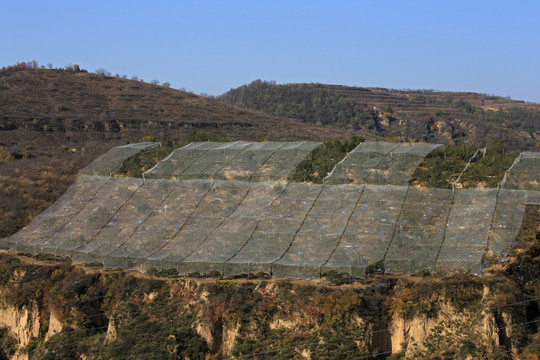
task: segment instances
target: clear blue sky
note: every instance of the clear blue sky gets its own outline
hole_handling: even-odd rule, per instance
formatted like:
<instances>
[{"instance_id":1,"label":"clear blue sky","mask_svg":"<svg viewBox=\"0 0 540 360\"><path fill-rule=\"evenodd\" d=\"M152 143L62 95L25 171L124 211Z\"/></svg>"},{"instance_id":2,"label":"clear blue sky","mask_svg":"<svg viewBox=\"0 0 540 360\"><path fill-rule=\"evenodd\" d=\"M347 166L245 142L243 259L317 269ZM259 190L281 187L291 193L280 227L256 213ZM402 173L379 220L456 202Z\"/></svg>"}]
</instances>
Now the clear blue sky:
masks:
<instances>
[{"instance_id":1,"label":"clear blue sky","mask_svg":"<svg viewBox=\"0 0 540 360\"><path fill-rule=\"evenodd\" d=\"M41 64L52 63L56 68L75 63L92 72L103 67L113 74L135 75L147 81L155 80L171 82L172 87L216 95L256 79L273 80L279 83L298 82L314 82L349 85L482 92L540 103L540 0L472 0L464 1L412 0L326 1L308 0L236 1L232 0L206 1L68 1L0 0L0 67L34 59Z\"/></svg>"}]
</instances>

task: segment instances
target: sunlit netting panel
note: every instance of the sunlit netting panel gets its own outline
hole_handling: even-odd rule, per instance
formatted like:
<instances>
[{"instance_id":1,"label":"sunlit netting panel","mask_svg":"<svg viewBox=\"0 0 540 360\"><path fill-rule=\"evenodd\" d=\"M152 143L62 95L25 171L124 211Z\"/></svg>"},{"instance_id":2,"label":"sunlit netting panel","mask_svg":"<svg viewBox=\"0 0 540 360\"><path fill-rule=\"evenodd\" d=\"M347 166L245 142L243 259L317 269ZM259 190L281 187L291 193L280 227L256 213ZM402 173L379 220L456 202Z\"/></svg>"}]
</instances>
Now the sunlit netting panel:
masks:
<instances>
[{"instance_id":1,"label":"sunlit netting panel","mask_svg":"<svg viewBox=\"0 0 540 360\"><path fill-rule=\"evenodd\" d=\"M275 192L282 191L269 208L261 217L256 229L247 242L234 257L225 264L224 272L226 276L263 272L269 274L272 270L272 263L280 259L289 247L296 233L303 223L315 200L321 192L322 185L306 183L288 183L276 185Z\"/></svg>"},{"instance_id":2,"label":"sunlit netting panel","mask_svg":"<svg viewBox=\"0 0 540 360\"><path fill-rule=\"evenodd\" d=\"M118 211L95 237L90 242L79 248L74 252L73 259L79 259L80 254L84 255L89 254L98 258L103 257L110 254L122 246L133 233L136 229L138 225L142 224L167 197L176 186L176 182L171 180L147 180Z\"/></svg>"},{"instance_id":3,"label":"sunlit netting panel","mask_svg":"<svg viewBox=\"0 0 540 360\"><path fill-rule=\"evenodd\" d=\"M341 273L349 273L354 277L361 278L365 277L365 269L369 266L383 260L393 235L407 191L407 187L399 186L366 185L355 210L350 219L338 246L322 270L323 274L331 269Z\"/></svg>"},{"instance_id":4,"label":"sunlit netting panel","mask_svg":"<svg viewBox=\"0 0 540 360\"><path fill-rule=\"evenodd\" d=\"M53 236L41 244L41 251L51 251L47 249L56 249L57 253L62 249L66 255L71 256L71 252L91 241L99 232L103 228L111 221L121 207L126 203L142 184L142 179L126 178L111 178L96 194L93 198L81 211L71 218L67 224L63 227Z\"/></svg>"},{"instance_id":5,"label":"sunlit netting panel","mask_svg":"<svg viewBox=\"0 0 540 360\"><path fill-rule=\"evenodd\" d=\"M434 270L435 262L443 240L446 225L452 202L452 190L432 188L409 187L395 233L385 259L385 271L392 273L404 273L409 274L421 271L429 271Z\"/></svg>"},{"instance_id":6,"label":"sunlit netting panel","mask_svg":"<svg viewBox=\"0 0 540 360\"><path fill-rule=\"evenodd\" d=\"M309 142L296 142L286 143L273 153L252 176L252 181L285 181L294 170L299 163L303 160L316 148L323 143L317 142Z\"/></svg>"},{"instance_id":7,"label":"sunlit netting panel","mask_svg":"<svg viewBox=\"0 0 540 360\"><path fill-rule=\"evenodd\" d=\"M248 142L238 141L236 142L224 143L213 148L202 155L197 159L186 169L182 173L178 178L185 179L212 179L216 173L223 169L227 165L244 149L251 144Z\"/></svg>"},{"instance_id":8,"label":"sunlit netting panel","mask_svg":"<svg viewBox=\"0 0 540 360\"><path fill-rule=\"evenodd\" d=\"M447 272L450 271L464 271L479 274L481 270L482 257L488 245L488 236L495 207L497 198L497 189L468 189L455 191L454 203L449 216L444 242L440 252L436 266L437 271Z\"/></svg>"},{"instance_id":9,"label":"sunlit netting panel","mask_svg":"<svg viewBox=\"0 0 540 360\"><path fill-rule=\"evenodd\" d=\"M257 228L261 218L268 210L277 197L282 193L283 188L283 184L277 183L268 183L253 183L243 201L233 213L218 227L208 236L204 243L200 246L188 257L184 261L184 266L188 268L194 263L202 263L217 264L224 263L235 255L246 243Z\"/></svg>"},{"instance_id":10,"label":"sunlit netting panel","mask_svg":"<svg viewBox=\"0 0 540 360\"><path fill-rule=\"evenodd\" d=\"M230 216L234 212L246 195L250 187L250 183L238 181L223 181L217 180L214 184L212 188L204 195L197 207L175 236L164 247L154 254L150 256L147 262L150 266L157 261L165 261L178 262L184 259L190 255L206 240L208 236Z\"/></svg>"},{"instance_id":11,"label":"sunlit netting panel","mask_svg":"<svg viewBox=\"0 0 540 360\"><path fill-rule=\"evenodd\" d=\"M308 278L318 277L320 273L320 268L328 259L336 247L346 227L348 221L362 192L363 186L351 185L341 185L333 186L325 185L297 234L291 246L281 259L273 265L273 275L278 278L295 278L298 271L295 267L302 266L302 278Z\"/></svg>"},{"instance_id":12,"label":"sunlit netting panel","mask_svg":"<svg viewBox=\"0 0 540 360\"><path fill-rule=\"evenodd\" d=\"M500 189L497 199L497 203L489 236L489 242L488 255L493 255L504 254L517 236L525 213L527 194L525 191Z\"/></svg>"},{"instance_id":13,"label":"sunlit netting panel","mask_svg":"<svg viewBox=\"0 0 540 360\"><path fill-rule=\"evenodd\" d=\"M69 187L65 193L53 204L43 212L37 216L34 220L18 232L6 239L16 250L35 253L35 251L24 247L24 245L34 245L42 243L51 237L57 232L74 216L90 201L94 198L99 189L111 179L107 177L80 175L75 183Z\"/></svg>"},{"instance_id":14,"label":"sunlit netting panel","mask_svg":"<svg viewBox=\"0 0 540 360\"><path fill-rule=\"evenodd\" d=\"M141 259L152 255L168 244L173 237L178 234L204 197L212 187L214 181L204 180L186 180L175 182L176 186L150 216L140 223L132 234L117 250L110 254L110 257L124 257L128 256L135 259Z\"/></svg>"},{"instance_id":15,"label":"sunlit netting panel","mask_svg":"<svg viewBox=\"0 0 540 360\"><path fill-rule=\"evenodd\" d=\"M178 179L179 179L182 174L192 163L198 159L208 151L215 147L224 145L226 143L214 142L194 142L177 149L159 162L151 169L144 173L145 178Z\"/></svg>"},{"instance_id":16,"label":"sunlit netting panel","mask_svg":"<svg viewBox=\"0 0 540 360\"><path fill-rule=\"evenodd\" d=\"M142 143L131 144L115 147L104 154L80 171L80 174L93 175L108 176L122 165L125 160L142 151L143 150L159 146L159 143L151 142L140 142Z\"/></svg>"},{"instance_id":17,"label":"sunlit netting panel","mask_svg":"<svg viewBox=\"0 0 540 360\"><path fill-rule=\"evenodd\" d=\"M250 181L252 176L273 154L287 143L277 142L256 142L251 144L243 150L233 159L214 175L214 178L226 180L237 180ZM291 164L291 172L297 164Z\"/></svg>"},{"instance_id":18,"label":"sunlit netting panel","mask_svg":"<svg viewBox=\"0 0 540 360\"><path fill-rule=\"evenodd\" d=\"M504 188L511 189L533 190L538 191L540 190L540 152L533 152L527 151L520 154L509 171L507 172L502 184Z\"/></svg>"},{"instance_id":19,"label":"sunlit netting panel","mask_svg":"<svg viewBox=\"0 0 540 360\"><path fill-rule=\"evenodd\" d=\"M423 159L428 154L434 149L440 146L439 144L413 143L401 143L398 147L390 151L370 173L365 180L366 183L383 185L387 184L392 185L407 185L410 177Z\"/></svg>"},{"instance_id":20,"label":"sunlit netting panel","mask_svg":"<svg viewBox=\"0 0 540 360\"><path fill-rule=\"evenodd\" d=\"M362 142L345 157L341 162L337 164L333 170L325 179L325 183L332 184L364 183L366 179L380 163L388 153L395 149L400 145L399 143L377 142Z\"/></svg>"}]
</instances>

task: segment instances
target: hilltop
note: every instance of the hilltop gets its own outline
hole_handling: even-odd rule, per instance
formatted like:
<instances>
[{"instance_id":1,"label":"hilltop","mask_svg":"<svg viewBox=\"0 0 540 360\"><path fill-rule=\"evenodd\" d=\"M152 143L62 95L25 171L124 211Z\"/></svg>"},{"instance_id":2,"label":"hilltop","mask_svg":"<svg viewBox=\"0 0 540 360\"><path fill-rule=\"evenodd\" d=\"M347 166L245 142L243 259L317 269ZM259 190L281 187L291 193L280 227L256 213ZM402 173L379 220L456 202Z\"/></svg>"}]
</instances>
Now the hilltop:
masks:
<instances>
[{"instance_id":1,"label":"hilltop","mask_svg":"<svg viewBox=\"0 0 540 360\"><path fill-rule=\"evenodd\" d=\"M229 103L263 111L269 114L296 119L303 123L310 123L361 131L368 131L373 135L400 141L419 141L449 144L470 144L478 146L484 146L502 138L510 149L530 149L540 145L540 104L524 102L501 97L474 93L425 90L398 90L368 87L350 87L335 85L313 84L290 84L278 85L273 82L257 80L251 83L229 91L218 98Z\"/></svg>"}]
</instances>

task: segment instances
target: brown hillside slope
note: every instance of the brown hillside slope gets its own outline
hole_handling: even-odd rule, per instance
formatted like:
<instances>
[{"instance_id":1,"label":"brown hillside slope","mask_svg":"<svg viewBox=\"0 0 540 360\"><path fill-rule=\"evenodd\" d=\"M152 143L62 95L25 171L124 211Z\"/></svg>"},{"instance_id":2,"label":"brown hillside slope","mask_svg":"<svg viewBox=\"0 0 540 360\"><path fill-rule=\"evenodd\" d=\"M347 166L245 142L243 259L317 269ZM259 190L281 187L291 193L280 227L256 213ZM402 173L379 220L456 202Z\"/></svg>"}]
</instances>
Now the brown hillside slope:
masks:
<instances>
[{"instance_id":1,"label":"brown hillside slope","mask_svg":"<svg viewBox=\"0 0 540 360\"><path fill-rule=\"evenodd\" d=\"M58 198L73 181L77 172L100 154L127 141L137 141L146 136L183 142L191 131L203 131L209 134L221 134L232 140L323 140L351 136L345 131L303 124L230 105L186 92L136 81L88 73L59 70L19 70L9 69L0 72L0 238L16 231Z\"/></svg>"}]
</instances>

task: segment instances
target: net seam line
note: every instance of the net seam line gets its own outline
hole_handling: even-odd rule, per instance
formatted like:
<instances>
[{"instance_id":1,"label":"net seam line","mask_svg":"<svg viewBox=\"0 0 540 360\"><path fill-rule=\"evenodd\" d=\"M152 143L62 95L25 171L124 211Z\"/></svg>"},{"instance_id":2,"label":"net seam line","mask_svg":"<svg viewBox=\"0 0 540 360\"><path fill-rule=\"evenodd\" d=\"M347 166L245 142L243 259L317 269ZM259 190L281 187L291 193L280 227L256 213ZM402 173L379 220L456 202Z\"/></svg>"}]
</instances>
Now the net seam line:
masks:
<instances>
[{"instance_id":1,"label":"net seam line","mask_svg":"<svg viewBox=\"0 0 540 360\"><path fill-rule=\"evenodd\" d=\"M364 182L362 190L359 198L356 203L352 213L350 214L345 227L340 236L336 245L336 246L330 255L321 267L321 271L322 271L322 267L328 262L333 254L339 246L339 242L340 243L344 233L345 233L348 226L349 222L357 207L360 202L366 186L365 182L367 179L371 174L370 172L364 179ZM401 143L386 153L379 161L374 168L377 168L386 157L388 153L394 151L397 147L401 145ZM398 215L398 223L399 221L399 217L401 214L401 209ZM385 257L387 252L390 245L389 245L387 249L383 258ZM408 149L407 153L408 152L410 152L414 149ZM402 205L402 207L405 200L405 198L402 204ZM368 266L371 265L370 263ZM452 201L453 203L453 198ZM394 229L395 231L395 226Z\"/></svg>"},{"instance_id":2,"label":"net seam line","mask_svg":"<svg viewBox=\"0 0 540 360\"><path fill-rule=\"evenodd\" d=\"M452 182L452 198L451 202L450 209L446 218L446 224L443 233L443 238L438 251L436 257L434 264L434 269L436 272L439 265L439 258L442 250L446 241L447 232L449 223L448 222L449 220L455 205L455 185L460 179L464 173L468 168L473 160L478 154L481 149L477 149L473 155L469 159L467 163L463 169L458 176L457 179ZM486 148L483 148L482 151L485 153ZM474 261L470 263L475 263ZM486 241L487 243L487 238Z\"/></svg>"},{"instance_id":3,"label":"net seam line","mask_svg":"<svg viewBox=\"0 0 540 360\"><path fill-rule=\"evenodd\" d=\"M361 202L362 194L363 196L364 192L366 186L367 185L363 184L360 193L356 202L351 212L348 217L344 227L333 250L324 262L320 267L321 275L322 273L322 269L328 262L332 257L335 251L336 251L340 244L344 234L346 231L349 225L349 223L358 206Z\"/></svg>"},{"instance_id":4,"label":"net seam line","mask_svg":"<svg viewBox=\"0 0 540 360\"><path fill-rule=\"evenodd\" d=\"M125 244L133 235L139 227L153 214L157 211L160 207L180 185L181 180L172 180L177 182L177 184L171 192L167 196L159 205L156 209L153 209L153 211L143 222L143 223L139 224L129 237L123 244ZM202 151L200 155L190 163L190 166L196 161L210 150L220 145L219 143L214 146L208 149ZM200 203L199 201L194 209L186 219L186 223L191 216L191 215L196 209ZM207 191L202 195L201 200L212 187L214 185L214 181ZM136 252L132 252L125 258L131 258L130 256ZM144 259L149 256L155 254L155 252L143 258ZM168 157L172 156L172 155L177 149L171 153ZM182 228L185 223L185 221L182 225ZM141 259L139 258L132 258L135 259ZM119 250L117 249L112 252ZM190 144L183 147L184 148ZM185 171L187 169L187 168L183 170ZM174 238L174 236L170 239ZM158 251L162 249L158 249ZM179 176L183 173L182 172Z\"/></svg>"},{"instance_id":5,"label":"net seam line","mask_svg":"<svg viewBox=\"0 0 540 360\"><path fill-rule=\"evenodd\" d=\"M208 233L208 234L199 245L186 256L181 259L178 263L182 262L187 263L183 260L185 260L195 253L199 248L204 245L210 236L228 219L232 217L232 214L234 214L240 205L245 199L252 188L252 183L249 183L249 186L247 190L234 209L228 216L224 217L222 221ZM201 263L203 262L205 261L201 261Z\"/></svg>"},{"instance_id":6,"label":"net seam line","mask_svg":"<svg viewBox=\"0 0 540 360\"><path fill-rule=\"evenodd\" d=\"M79 249L87 245L93 241L103 230L108 223L114 218L130 199L140 190L144 183L145 182L141 180L141 182L138 186L136 190L132 192L128 198L123 202L113 214L113 215L109 217L107 221L101 226L91 238L90 240L68 251L72 252L71 253L71 257L73 257L73 253ZM102 247L104 245L100 245L98 249ZM90 252L87 253L90 254Z\"/></svg>"},{"instance_id":7,"label":"net seam line","mask_svg":"<svg viewBox=\"0 0 540 360\"><path fill-rule=\"evenodd\" d=\"M444 224L443 237L438 249L436 257L434 261L433 267L434 271L437 269L439 257L442 249L446 240L447 231L449 227L449 223L450 215L452 212L454 208L455 204L455 193L456 192L452 191L450 206L448 212L448 213L445 218Z\"/></svg>"},{"instance_id":8,"label":"net seam line","mask_svg":"<svg viewBox=\"0 0 540 360\"><path fill-rule=\"evenodd\" d=\"M303 226L305 224L306 220L314 207L322 192L324 187L327 185L323 184L322 185L317 195L310 206L310 207L306 213L301 223L295 232L287 248L283 254L277 259L271 263L272 277L274 277L273 272L274 274L273 268L275 264L279 261L288 253L292 246L299 232ZM295 266L300 267L300 263ZM320 277L320 268L319 270L319 279Z\"/></svg>"},{"instance_id":9,"label":"net seam line","mask_svg":"<svg viewBox=\"0 0 540 360\"><path fill-rule=\"evenodd\" d=\"M401 219L404 206L407 200L408 199L410 186L408 186L407 185L405 194L403 198L403 201L400 207L399 214L398 212L397 220L394 226L390 240L383 256L381 260L384 262L386 261L386 257L388 253L388 252L392 245L396 234L396 230L399 225Z\"/></svg>"},{"instance_id":10,"label":"net seam line","mask_svg":"<svg viewBox=\"0 0 540 360\"><path fill-rule=\"evenodd\" d=\"M211 176L212 179L217 180L216 178L216 174L217 174L220 172L242 153L243 153L244 150L253 144L253 142L249 142L245 147L241 149L228 161L220 168L214 172Z\"/></svg>"},{"instance_id":11,"label":"net seam line","mask_svg":"<svg viewBox=\"0 0 540 360\"><path fill-rule=\"evenodd\" d=\"M277 151L277 150L282 148L284 147L286 143L284 142L280 147L273 152L271 156L266 159L265 160L258 168L257 170L253 172L250 176L250 180L251 182L256 173L262 169L270 160ZM300 146L300 144L305 143L305 141L304 141L296 144L293 148L287 150L292 150ZM261 178L259 177L263 175L258 175L260 176L256 178Z\"/></svg>"},{"instance_id":12,"label":"net seam line","mask_svg":"<svg viewBox=\"0 0 540 360\"><path fill-rule=\"evenodd\" d=\"M257 170L250 175L250 180L251 182L256 173L260 171L271 159L273 156L277 151L282 149L286 144L286 142L283 142L283 144L271 154L271 156L266 159L258 168ZM312 153L314 149L318 147L318 146L313 149L309 151L309 153L304 156L289 173L284 179L288 179L288 177L294 170L298 164L310 154ZM307 141L300 141L302 142L297 142L297 144L293 147L289 149L284 149L287 150L293 150L299 147L303 144L308 143ZM257 178L258 180L263 175L259 175Z\"/></svg>"},{"instance_id":13,"label":"net seam line","mask_svg":"<svg viewBox=\"0 0 540 360\"><path fill-rule=\"evenodd\" d=\"M143 258L143 259L148 260L155 260L150 258L152 256L157 253L161 251L170 244L177 235L182 231L185 226L185 225L191 218L197 209L198 209L204 198L212 188L214 188L216 181L211 179L212 183L202 196L201 196L196 205L184 222L180 227L177 233L170 238L168 242L167 242L162 246L150 254ZM160 259L154 259L157 260L163 260L162 258Z\"/></svg>"},{"instance_id":14,"label":"net seam line","mask_svg":"<svg viewBox=\"0 0 540 360\"><path fill-rule=\"evenodd\" d=\"M28 246L34 246L36 252L37 254L37 246L39 246L53 238L55 236L76 216L92 201L100 190L111 181L110 173L108 179L99 187L85 204L76 212L67 219L64 224L59 227L57 231L42 241L31 244ZM81 180L81 176L87 176L93 178L104 178L107 176L83 174L84 168L79 171L77 176L77 180ZM99 158L98 158L91 163L97 162ZM143 151L140 150L134 154ZM19 244L18 242L13 244ZM115 148L120 148L119 146ZM90 163L87 167L91 165ZM106 154L100 156L104 156Z\"/></svg>"},{"instance_id":15,"label":"net seam line","mask_svg":"<svg viewBox=\"0 0 540 360\"><path fill-rule=\"evenodd\" d=\"M463 169L458 176L457 179L452 182L452 190L454 193L455 189L455 185L460 179L464 173L468 168L470 165L472 161L478 154L480 150L481 149L477 149L475 153L470 157L467 163ZM485 153L486 148L484 148L481 150Z\"/></svg>"},{"instance_id":16,"label":"net seam line","mask_svg":"<svg viewBox=\"0 0 540 360\"><path fill-rule=\"evenodd\" d=\"M133 230L118 247L118 248L102 256L104 257L110 257L121 258L113 255L113 254L121 249L132 237L137 231L152 215L156 213L158 209L162 206L165 201L170 198L171 194L179 188L179 181L175 180L171 180L176 183L159 204L144 218L142 222L137 225ZM125 256L127 259L133 252ZM167 181L169 180L164 180Z\"/></svg>"},{"instance_id":17,"label":"net seam line","mask_svg":"<svg viewBox=\"0 0 540 360\"><path fill-rule=\"evenodd\" d=\"M276 199L282 196L282 195L288 187L289 183L290 182L286 182L285 185L279 194L273 198L270 204L266 208L263 214L259 218L255 227L251 234L238 251L237 251L231 256L223 262L224 265L242 251L242 250L252 238L255 233L259 227L262 221L262 219L265 215L269 213L270 209L274 206ZM249 179L250 183L253 176L264 164L274 153L283 147L285 143L283 143L271 153L263 163L250 175ZM247 263L250 264L252 263Z\"/></svg>"},{"instance_id":18,"label":"net seam line","mask_svg":"<svg viewBox=\"0 0 540 360\"><path fill-rule=\"evenodd\" d=\"M48 241L58 234L61 230L62 231L69 222L82 211L93 201L99 191L101 191L110 181L111 183L111 177L108 177L108 178L94 193L91 197L76 213L69 217L59 229L54 233L46 239L38 243L32 245L38 246ZM96 176L94 175L85 175L88 176Z\"/></svg>"},{"instance_id":19,"label":"net seam line","mask_svg":"<svg viewBox=\"0 0 540 360\"><path fill-rule=\"evenodd\" d=\"M323 184L325 183L330 176L334 174L335 169L345 161L349 155L356 152L355 150L361 146L361 144L364 144L364 142L361 142L360 144L344 156L333 168L330 173L327 174L323 179Z\"/></svg>"},{"instance_id":20,"label":"net seam line","mask_svg":"<svg viewBox=\"0 0 540 360\"><path fill-rule=\"evenodd\" d=\"M181 173L177 175L179 177L191 166L209 151L221 145L219 144L222 144L218 142L213 146L207 149L203 150L198 150L198 147L202 146L202 144L197 147L193 149L189 149L187 150L201 151L201 154L191 162L189 164ZM165 158L161 160L151 169L143 173L144 174L149 173L152 169L157 168L157 165L167 160L177 151L184 149L191 144L191 143L181 148L176 149L170 154ZM169 176L172 175L171 173ZM178 180L180 179L175 179Z\"/></svg>"},{"instance_id":21,"label":"net seam line","mask_svg":"<svg viewBox=\"0 0 540 360\"><path fill-rule=\"evenodd\" d=\"M439 265L439 263L444 262L464 262L470 264L475 264L479 263L477 261L459 260L460 259L452 260L445 260L439 261L440 254L442 250L444 243L446 240L446 232L448 228L448 220L450 217L450 213L449 213L447 220L447 227L445 228L444 235L443 243L441 247L437 256L435 270ZM492 219L496 206L496 204L494 204L491 211L490 210L491 216ZM453 202L452 207L450 212L453 211L455 203L455 195L453 195ZM486 245L487 247L489 233L489 229L488 230L488 234L486 237ZM490 229L491 225L492 224L487 224ZM481 263L481 258L480 261Z\"/></svg>"},{"instance_id":22,"label":"net seam line","mask_svg":"<svg viewBox=\"0 0 540 360\"><path fill-rule=\"evenodd\" d=\"M398 143L395 147L384 153L384 154L378 162L372 169L373 170L378 169L378 168L381 164L388 156L388 154L390 154L395 150L402 144L400 143ZM374 172L370 172L364 177L363 181L365 185L366 184L368 179L373 173ZM386 179L387 181L387 186L388 184L388 179Z\"/></svg>"},{"instance_id":23,"label":"net seam line","mask_svg":"<svg viewBox=\"0 0 540 360\"><path fill-rule=\"evenodd\" d=\"M253 237L253 236L257 231L264 218L270 211L274 205L277 199L280 198L288 187L290 183L286 183L285 187L281 191L272 201L266 208L265 212L260 216L254 229L251 234L238 251L236 251L233 255L223 262L223 264L246 264L250 265L253 264L262 265L267 263L256 262L254 263L251 262L247 263L230 263L228 262L238 255L245 247Z\"/></svg>"}]
</instances>

